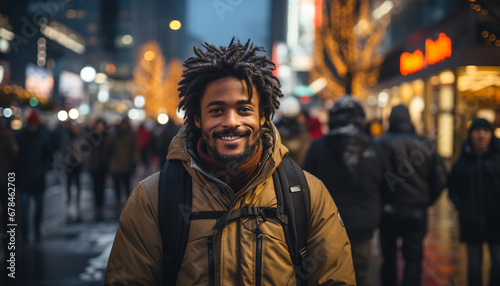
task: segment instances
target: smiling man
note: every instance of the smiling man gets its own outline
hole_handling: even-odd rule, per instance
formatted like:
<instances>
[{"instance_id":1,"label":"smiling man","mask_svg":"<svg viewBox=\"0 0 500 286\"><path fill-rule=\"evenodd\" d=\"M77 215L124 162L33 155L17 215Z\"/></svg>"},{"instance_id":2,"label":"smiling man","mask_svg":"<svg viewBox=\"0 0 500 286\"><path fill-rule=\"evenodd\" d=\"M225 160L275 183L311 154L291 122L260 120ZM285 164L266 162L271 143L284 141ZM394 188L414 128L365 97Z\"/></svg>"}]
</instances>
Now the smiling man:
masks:
<instances>
[{"instance_id":1,"label":"smiling man","mask_svg":"<svg viewBox=\"0 0 500 286\"><path fill-rule=\"evenodd\" d=\"M272 75L274 64L266 57L258 54L263 48L233 40L227 47L217 47L207 44L203 45L205 51L195 48L195 56L185 60L183 76L179 89L181 101L179 107L185 110L185 123L171 144L163 170L142 181L137 185L122 214L106 272L105 285L355 285L350 245L336 206L322 182L302 170L287 157L288 149L282 144L277 130L271 120L282 96L277 78ZM186 202L163 199L171 194L189 197ZM181 217L177 222L164 223L171 216ZM185 172L189 183L180 182ZM298 185L291 183L297 178L303 178ZM169 176L174 168L177 176Z\"/></svg>"}]
</instances>

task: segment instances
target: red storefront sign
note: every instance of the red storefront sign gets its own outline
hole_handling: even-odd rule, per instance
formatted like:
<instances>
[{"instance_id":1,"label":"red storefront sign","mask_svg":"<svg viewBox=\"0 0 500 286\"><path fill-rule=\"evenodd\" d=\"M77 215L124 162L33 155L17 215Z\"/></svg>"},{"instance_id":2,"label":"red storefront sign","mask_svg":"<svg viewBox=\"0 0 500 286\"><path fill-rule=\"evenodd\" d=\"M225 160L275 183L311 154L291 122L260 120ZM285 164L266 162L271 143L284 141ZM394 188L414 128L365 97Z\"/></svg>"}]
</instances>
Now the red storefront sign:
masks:
<instances>
[{"instance_id":1,"label":"red storefront sign","mask_svg":"<svg viewBox=\"0 0 500 286\"><path fill-rule=\"evenodd\" d=\"M411 53L405 52L401 54L400 61L400 73L404 76L419 71L424 68L428 65L432 65L441 62L447 58L451 57L452 53L452 46L451 39L444 34L445 33L440 33L438 39L434 41L430 39L426 39L425 44L425 56L422 51L418 49Z\"/></svg>"}]
</instances>

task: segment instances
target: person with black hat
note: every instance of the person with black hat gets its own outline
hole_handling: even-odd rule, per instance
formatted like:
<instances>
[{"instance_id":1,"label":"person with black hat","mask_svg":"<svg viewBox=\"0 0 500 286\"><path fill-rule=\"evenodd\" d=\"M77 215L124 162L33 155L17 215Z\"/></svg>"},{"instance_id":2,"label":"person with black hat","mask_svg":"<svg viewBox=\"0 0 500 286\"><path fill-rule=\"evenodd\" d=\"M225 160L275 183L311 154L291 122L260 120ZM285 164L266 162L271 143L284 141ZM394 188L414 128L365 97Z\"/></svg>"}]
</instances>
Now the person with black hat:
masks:
<instances>
[{"instance_id":1,"label":"person with black hat","mask_svg":"<svg viewBox=\"0 0 500 286\"><path fill-rule=\"evenodd\" d=\"M397 263L398 238L402 239L402 253L405 261L402 285L410 285L419 286L421 279L423 248L422 244L427 228L427 209L438 198L446 184L446 171L436 151L434 143L415 134L415 130L411 122L408 108L403 105L396 105L392 110L389 119L390 126L388 132L375 140L382 150L384 162L384 180L382 190L382 201L383 207L380 228L380 238L383 260L381 272L382 281L381 285L388 286L397 285Z\"/></svg>"},{"instance_id":2,"label":"person with black hat","mask_svg":"<svg viewBox=\"0 0 500 286\"><path fill-rule=\"evenodd\" d=\"M488 242L491 259L491 265L489 285L500 285L500 139L494 138L492 124L484 118L478 118L473 121L469 129L468 138L464 144L460 156L454 165L448 180L449 196L457 208L459 215L461 240L467 244L468 265L468 286L482 285L482 265L483 243Z\"/></svg>"},{"instance_id":3,"label":"person with black hat","mask_svg":"<svg viewBox=\"0 0 500 286\"><path fill-rule=\"evenodd\" d=\"M331 195L336 202L345 225L348 236L351 242L351 247L357 286L368 286L373 284L370 280L371 243L374 231L379 226L381 197L380 192L383 179L381 156L379 150L374 146L373 139L364 132L365 126L365 113L360 101L349 95L345 95L336 101L329 113L329 133L313 142L307 154L304 164L304 169L317 177L324 182Z\"/></svg>"}]
</instances>

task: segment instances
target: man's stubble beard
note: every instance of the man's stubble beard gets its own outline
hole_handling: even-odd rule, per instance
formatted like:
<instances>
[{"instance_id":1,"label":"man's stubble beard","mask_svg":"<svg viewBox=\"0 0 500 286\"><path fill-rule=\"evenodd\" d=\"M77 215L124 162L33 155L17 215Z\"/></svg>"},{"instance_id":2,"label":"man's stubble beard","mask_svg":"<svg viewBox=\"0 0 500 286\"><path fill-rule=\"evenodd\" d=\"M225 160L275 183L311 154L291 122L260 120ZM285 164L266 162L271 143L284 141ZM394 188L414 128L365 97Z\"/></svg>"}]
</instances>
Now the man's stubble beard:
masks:
<instances>
[{"instance_id":1,"label":"man's stubble beard","mask_svg":"<svg viewBox=\"0 0 500 286\"><path fill-rule=\"evenodd\" d=\"M218 152L216 146L218 138L214 141L213 145L211 146L206 142L205 138L211 138L211 136L202 130L202 139L204 140L209 152L209 154L213 154L214 158L224 166L229 166L234 164L238 165L248 160L253 154L263 136L263 131L262 126L252 134L256 134L257 138L255 138L255 142L253 142L251 146L250 143L253 138L249 138L245 144L245 148L243 153L236 155L225 155Z\"/></svg>"}]
</instances>

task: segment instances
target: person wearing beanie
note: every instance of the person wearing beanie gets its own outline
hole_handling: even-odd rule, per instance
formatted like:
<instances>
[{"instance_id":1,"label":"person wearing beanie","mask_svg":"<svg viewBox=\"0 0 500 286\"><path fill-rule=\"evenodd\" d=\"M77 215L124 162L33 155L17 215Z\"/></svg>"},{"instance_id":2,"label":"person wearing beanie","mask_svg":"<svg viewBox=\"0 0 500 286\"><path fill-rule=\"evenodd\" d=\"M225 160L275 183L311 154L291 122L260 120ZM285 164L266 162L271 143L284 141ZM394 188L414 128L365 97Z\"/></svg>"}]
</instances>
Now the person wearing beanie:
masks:
<instances>
[{"instance_id":1,"label":"person wearing beanie","mask_svg":"<svg viewBox=\"0 0 500 286\"><path fill-rule=\"evenodd\" d=\"M397 264L398 238L402 238L403 243L402 254L405 260L403 280L402 285L408 286L412 285L419 286L421 279L423 248L422 244L427 228L427 209L440 195L446 183L446 171L437 153L434 143L415 134L414 128L411 122L408 108L403 105L396 105L392 110L389 119L390 126L387 133L375 140L383 152L384 174L382 193L382 203L383 207L380 228L380 241L383 260L381 270L382 286L397 286Z\"/></svg>"},{"instance_id":2,"label":"person wearing beanie","mask_svg":"<svg viewBox=\"0 0 500 286\"><path fill-rule=\"evenodd\" d=\"M370 136L365 133L365 112L359 100L349 95L345 95L336 101L330 112L329 123L330 133L314 141L307 154L304 165L304 169L314 175L324 182L337 205L351 242L351 246L357 286L373 285L369 278L371 255L371 243L374 231L379 226L381 196L380 191L383 179L381 156Z\"/></svg>"},{"instance_id":3,"label":"person wearing beanie","mask_svg":"<svg viewBox=\"0 0 500 286\"><path fill-rule=\"evenodd\" d=\"M18 172L16 174L21 200L21 221L20 225L21 231L21 242L28 242L30 231L30 202L32 198L35 202L35 213L34 217L35 231L35 240L39 240L41 236L41 224L43 211L45 184L45 173L50 169L53 159L53 150L51 146L50 138L46 132L40 128L41 118L40 114L36 111L32 111L27 118L26 128L22 130L17 134L16 139L19 147L16 160Z\"/></svg>"},{"instance_id":4,"label":"person wearing beanie","mask_svg":"<svg viewBox=\"0 0 500 286\"><path fill-rule=\"evenodd\" d=\"M476 118L471 124L468 133L468 138L464 144L460 155L453 167L448 180L449 196L458 210L460 226L460 240L466 243L468 260L468 286L483 285L482 266L483 243L488 243L491 260L489 286L500 285L500 140L494 137L492 124L484 118Z\"/></svg>"}]
</instances>

